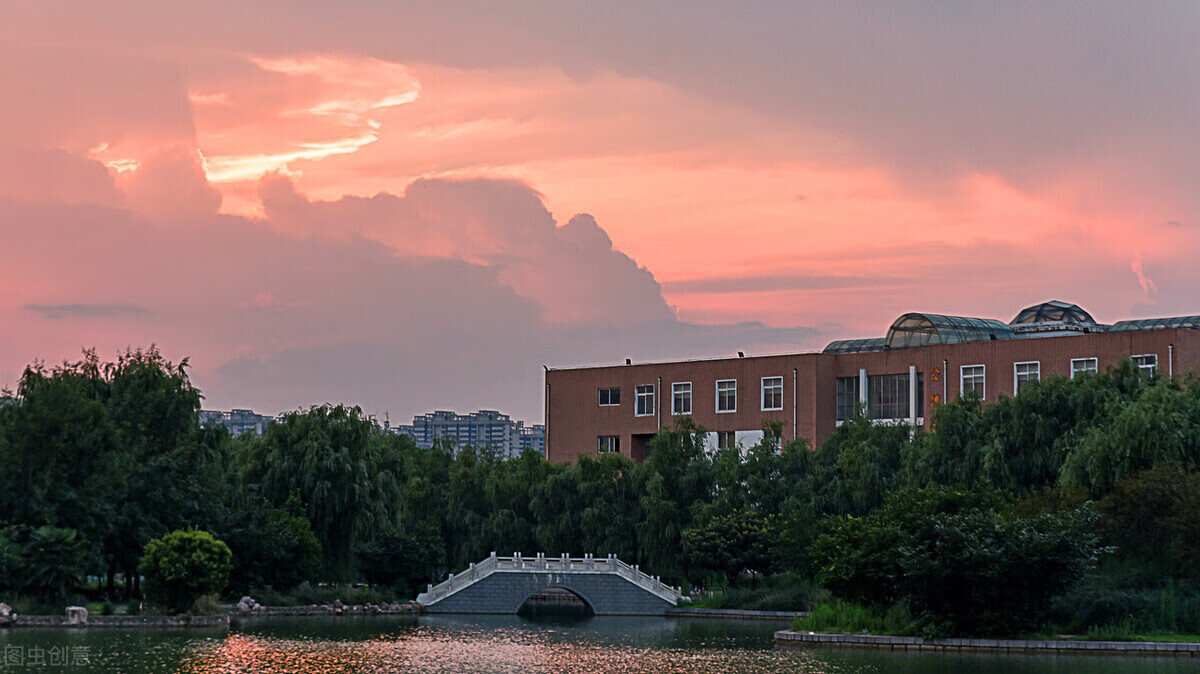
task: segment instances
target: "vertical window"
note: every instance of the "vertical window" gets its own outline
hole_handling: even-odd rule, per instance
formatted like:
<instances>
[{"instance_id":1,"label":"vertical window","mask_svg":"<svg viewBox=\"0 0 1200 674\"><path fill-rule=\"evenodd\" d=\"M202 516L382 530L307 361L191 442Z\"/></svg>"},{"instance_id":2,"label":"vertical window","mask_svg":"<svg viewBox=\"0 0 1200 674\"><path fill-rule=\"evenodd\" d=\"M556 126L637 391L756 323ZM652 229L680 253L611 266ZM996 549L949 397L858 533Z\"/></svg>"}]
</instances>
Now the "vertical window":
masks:
<instances>
[{"instance_id":1,"label":"vertical window","mask_svg":"<svg viewBox=\"0 0 1200 674\"><path fill-rule=\"evenodd\" d=\"M620 387L607 387L599 389L599 406L616 406L620 404Z\"/></svg>"},{"instance_id":2,"label":"vertical window","mask_svg":"<svg viewBox=\"0 0 1200 674\"><path fill-rule=\"evenodd\" d=\"M598 453L612 453L619 452L619 436L598 436Z\"/></svg>"},{"instance_id":3,"label":"vertical window","mask_svg":"<svg viewBox=\"0 0 1200 674\"><path fill-rule=\"evenodd\" d=\"M734 431L719 431L717 434L717 449L728 449L736 446L736 436Z\"/></svg>"},{"instance_id":4,"label":"vertical window","mask_svg":"<svg viewBox=\"0 0 1200 674\"><path fill-rule=\"evenodd\" d=\"M727 412L736 412L737 406L737 380L718 380L716 383L716 412L720 413Z\"/></svg>"},{"instance_id":5,"label":"vertical window","mask_svg":"<svg viewBox=\"0 0 1200 674\"><path fill-rule=\"evenodd\" d=\"M981 364L979 365L969 365L960 367L960 395L965 397L970 393L974 392L981 400L985 398L986 382L986 366Z\"/></svg>"},{"instance_id":6,"label":"vertical window","mask_svg":"<svg viewBox=\"0 0 1200 674\"><path fill-rule=\"evenodd\" d=\"M783 410L783 377L764 377L762 380L761 411Z\"/></svg>"},{"instance_id":7,"label":"vertical window","mask_svg":"<svg viewBox=\"0 0 1200 674\"><path fill-rule=\"evenodd\" d=\"M1040 381L1040 361L1033 361L1031 362L1020 362L1014 364L1014 394L1019 395L1022 390L1030 383Z\"/></svg>"},{"instance_id":8,"label":"vertical window","mask_svg":"<svg viewBox=\"0 0 1200 674\"><path fill-rule=\"evenodd\" d=\"M836 420L843 421L853 418L857 413L859 386L859 377L837 377L836 404Z\"/></svg>"},{"instance_id":9,"label":"vertical window","mask_svg":"<svg viewBox=\"0 0 1200 674\"><path fill-rule=\"evenodd\" d=\"M905 419L909 417L909 374L873 375L868 377L867 413L874 419ZM923 416L922 398L923 394L923 373L918 373L917 386L917 416Z\"/></svg>"},{"instance_id":10,"label":"vertical window","mask_svg":"<svg viewBox=\"0 0 1200 674\"><path fill-rule=\"evenodd\" d=\"M692 386L691 382L672 383L672 415L688 415L692 413Z\"/></svg>"},{"instance_id":11,"label":"vertical window","mask_svg":"<svg viewBox=\"0 0 1200 674\"><path fill-rule=\"evenodd\" d=\"M1146 355L1136 355L1132 357L1133 362L1138 368L1140 373L1149 376L1155 376L1158 362L1156 354L1148 354Z\"/></svg>"},{"instance_id":12,"label":"vertical window","mask_svg":"<svg viewBox=\"0 0 1200 674\"><path fill-rule=\"evenodd\" d=\"M655 412L654 402L655 394L655 386L652 384L635 386L635 416L652 416Z\"/></svg>"},{"instance_id":13,"label":"vertical window","mask_svg":"<svg viewBox=\"0 0 1200 674\"><path fill-rule=\"evenodd\" d=\"M1070 376L1073 380L1078 374L1096 374L1098 370L1098 361L1096 357L1090 358L1080 358L1071 360L1071 372Z\"/></svg>"}]
</instances>

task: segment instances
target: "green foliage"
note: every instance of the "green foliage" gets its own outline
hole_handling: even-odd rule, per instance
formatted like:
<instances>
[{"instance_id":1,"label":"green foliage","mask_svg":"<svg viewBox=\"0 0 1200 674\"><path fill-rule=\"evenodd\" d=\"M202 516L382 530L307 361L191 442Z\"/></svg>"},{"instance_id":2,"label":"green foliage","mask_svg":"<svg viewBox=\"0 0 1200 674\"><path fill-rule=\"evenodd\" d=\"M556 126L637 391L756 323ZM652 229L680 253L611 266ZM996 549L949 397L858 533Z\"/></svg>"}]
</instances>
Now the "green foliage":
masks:
<instances>
[{"instance_id":1,"label":"green foliage","mask_svg":"<svg viewBox=\"0 0 1200 674\"><path fill-rule=\"evenodd\" d=\"M1175 576L1200 578L1200 474L1179 464L1163 464L1117 483L1115 487L1099 504L1099 511L1105 515L1102 530L1106 541L1114 546L1122 558L1135 559Z\"/></svg>"},{"instance_id":2,"label":"green foliage","mask_svg":"<svg viewBox=\"0 0 1200 674\"><path fill-rule=\"evenodd\" d=\"M139 573L145 576L149 597L176 611L186 610L202 595L219 593L226 585L232 566L232 554L227 545L207 532L195 530L177 530L148 543L138 568Z\"/></svg>"},{"instance_id":3,"label":"green foliage","mask_svg":"<svg viewBox=\"0 0 1200 674\"><path fill-rule=\"evenodd\" d=\"M809 609L816 591L811 581L799 575L786 573L769 576L740 577L727 586L718 588L689 605L701 608L756 610L767 611L803 611Z\"/></svg>"},{"instance_id":4,"label":"green foliage","mask_svg":"<svg viewBox=\"0 0 1200 674\"><path fill-rule=\"evenodd\" d=\"M373 424L358 407L327 406L285 415L282 421L270 425L260 441L252 443L247 457L248 479L260 486L261 492L271 503L281 507L294 492L302 493L307 505L306 515L321 545L325 558L325 575L332 579L350 579L354 570L352 553L355 543L379 530L391 520L400 493L394 473L386 468L385 444Z\"/></svg>"},{"instance_id":5,"label":"green foliage","mask_svg":"<svg viewBox=\"0 0 1200 674\"><path fill-rule=\"evenodd\" d=\"M189 613L194 616L206 616L217 615L221 611L218 594L205 594L196 598L191 607Z\"/></svg>"},{"instance_id":6,"label":"green foliage","mask_svg":"<svg viewBox=\"0 0 1200 674\"><path fill-rule=\"evenodd\" d=\"M793 629L797 631L838 634L863 633L882 635L910 635L919 629L916 621L911 616L905 604L899 603L885 609L861 605L835 598L826 597L814 604L808 615L794 620Z\"/></svg>"},{"instance_id":7,"label":"green foliage","mask_svg":"<svg viewBox=\"0 0 1200 674\"><path fill-rule=\"evenodd\" d=\"M402 596L414 596L424 590L425 585L436 580L437 571L445 565L445 553L440 537L430 530L419 530L414 532L392 531L359 546L357 553L363 576L368 582L392 588Z\"/></svg>"},{"instance_id":8,"label":"green foliage","mask_svg":"<svg viewBox=\"0 0 1200 674\"><path fill-rule=\"evenodd\" d=\"M75 530L43 526L32 531L22 547L17 578L22 591L46 598L63 599L72 588L79 584L86 566L87 546Z\"/></svg>"},{"instance_id":9,"label":"green foliage","mask_svg":"<svg viewBox=\"0 0 1200 674\"><path fill-rule=\"evenodd\" d=\"M776 536L774 518L752 510L738 510L731 513L715 515L702 522L696 524L683 532L682 540L686 557L695 567L723 574L727 583L743 572L764 573L772 564L771 547Z\"/></svg>"},{"instance_id":10,"label":"green foliage","mask_svg":"<svg viewBox=\"0 0 1200 674\"><path fill-rule=\"evenodd\" d=\"M848 518L835 524L816 546L825 584L841 596L874 605L887 605L903 599L931 633L956 634L1013 634L1042 624L1049 601L1093 568L1101 548L1091 530L1097 516L1088 508L1062 513L1022 517L1009 512L1002 496L997 492L938 487L900 492L890 496L883 507L862 519Z\"/></svg>"}]
</instances>

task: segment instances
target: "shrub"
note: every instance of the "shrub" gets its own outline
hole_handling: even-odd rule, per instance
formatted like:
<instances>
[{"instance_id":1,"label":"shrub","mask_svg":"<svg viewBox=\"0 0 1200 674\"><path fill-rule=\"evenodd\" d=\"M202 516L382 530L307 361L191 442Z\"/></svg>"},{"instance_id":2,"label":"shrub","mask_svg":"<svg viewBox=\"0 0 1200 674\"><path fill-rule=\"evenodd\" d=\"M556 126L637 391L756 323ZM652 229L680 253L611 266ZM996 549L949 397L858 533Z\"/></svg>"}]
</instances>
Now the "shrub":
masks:
<instances>
[{"instance_id":1,"label":"shrub","mask_svg":"<svg viewBox=\"0 0 1200 674\"><path fill-rule=\"evenodd\" d=\"M218 595L214 594L205 594L196 598L190 610L191 615L196 616L209 616L218 614L220 612L219 599Z\"/></svg>"},{"instance_id":2,"label":"shrub","mask_svg":"<svg viewBox=\"0 0 1200 674\"><path fill-rule=\"evenodd\" d=\"M892 494L883 507L862 519L850 518L838 522L815 545L825 584L838 595L868 605L890 605L902 599L922 623L925 634L995 634L1018 633L1044 624L1050 599L1066 589L1093 567L1101 550L1092 531L1097 516L1087 507L1061 513L1025 517L1011 514L999 493L935 487Z\"/></svg>"},{"instance_id":3,"label":"shrub","mask_svg":"<svg viewBox=\"0 0 1200 674\"><path fill-rule=\"evenodd\" d=\"M174 611L185 611L202 595L220 592L226 584L232 567L232 555L227 545L206 532L195 530L178 530L147 543L138 571L145 576L148 595Z\"/></svg>"},{"instance_id":4,"label":"shrub","mask_svg":"<svg viewBox=\"0 0 1200 674\"><path fill-rule=\"evenodd\" d=\"M711 517L705 521L684 531L682 535L682 541L685 553L689 561L698 568L722 574L728 583L744 571L765 572L772 563L771 549L772 543L777 537L775 530L775 518L748 509Z\"/></svg>"},{"instance_id":5,"label":"shrub","mask_svg":"<svg viewBox=\"0 0 1200 674\"><path fill-rule=\"evenodd\" d=\"M834 598L827 597L814 604L808 616L799 618L794 621L793 628L798 631L808 631L822 633L864 633L888 635L897 635L910 634L916 629L916 625L905 604L901 602L886 609L861 605Z\"/></svg>"},{"instance_id":6,"label":"shrub","mask_svg":"<svg viewBox=\"0 0 1200 674\"><path fill-rule=\"evenodd\" d=\"M115 614L115 608L114 604L110 601L106 601L101 605L100 614L106 616L110 616Z\"/></svg>"},{"instance_id":7,"label":"shrub","mask_svg":"<svg viewBox=\"0 0 1200 674\"><path fill-rule=\"evenodd\" d=\"M1200 474L1177 464L1163 464L1122 481L1099 504L1099 510L1104 516L1101 527L1107 542L1113 544L1121 558L1140 560L1179 576L1200 578Z\"/></svg>"}]
</instances>

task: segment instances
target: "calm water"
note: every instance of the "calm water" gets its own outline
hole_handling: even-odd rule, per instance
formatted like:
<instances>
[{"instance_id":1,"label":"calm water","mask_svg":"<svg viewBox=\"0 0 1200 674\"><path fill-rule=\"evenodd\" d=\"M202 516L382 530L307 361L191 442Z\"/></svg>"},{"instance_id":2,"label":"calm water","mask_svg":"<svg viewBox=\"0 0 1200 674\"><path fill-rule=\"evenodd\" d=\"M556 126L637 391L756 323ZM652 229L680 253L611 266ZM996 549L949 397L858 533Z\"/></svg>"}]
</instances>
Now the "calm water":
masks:
<instances>
[{"instance_id":1,"label":"calm water","mask_svg":"<svg viewBox=\"0 0 1200 674\"><path fill-rule=\"evenodd\" d=\"M846 674L886 672L917 674L972 672L983 674L1087 673L1094 672L1166 673L1199 671L1200 663L1192 659L1060 656L943 655L847 650L799 650L775 648L770 634L781 625L769 622L647 618L531 619L516 617L422 617L268 619L244 622L229 630L0 630L0 672L304 672L510 672L524 674L546 672L796 672L816 674Z\"/></svg>"}]
</instances>

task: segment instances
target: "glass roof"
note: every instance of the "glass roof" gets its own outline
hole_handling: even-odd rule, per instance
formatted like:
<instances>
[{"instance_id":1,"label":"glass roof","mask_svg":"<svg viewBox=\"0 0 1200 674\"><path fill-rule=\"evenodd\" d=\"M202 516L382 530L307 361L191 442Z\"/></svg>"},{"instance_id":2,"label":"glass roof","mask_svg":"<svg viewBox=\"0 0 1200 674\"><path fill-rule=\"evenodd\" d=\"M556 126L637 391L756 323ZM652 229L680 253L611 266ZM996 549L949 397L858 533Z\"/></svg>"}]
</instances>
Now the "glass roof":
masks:
<instances>
[{"instance_id":1,"label":"glass roof","mask_svg":"<svg viewBox=\"0 0 1200 674\"><path fill-rule=\"evenodd\" d=\"M1108 331L1113 332L1147 330L1181 328L1200 329L1200 316L1183 316L1162 318L1140 319L1120 321L1112 325Z\"/></svg>"},{"instance_id":2,"label":"glass roof","mask_svg":"<svg viewBox=\"0 0 1200 674\"><path fill-rule=\"evenodd\" d=\"M1087 312L1077 305L1055 300L1031 306L1024 309L1009 323L1013 325L1060 321L1068 323L1082 323L1095 324L1094 320Z\"/></svg>"},{"instance_id":3,"label":"glass roof","mask_svg":"<svg viewBox=\"0 0 1200 674\"><path fill-rule=\"evenodd\" d=\"M1009 326L997 320L976 318L916 313L909 313L903 315L894 322L888 332L886 342L888 348L905 348L939 344L948 344L991 340L1012 339L1016 336Z\"/></svg>"},{"instance_id":4,"label":"glass roof","mask_svg":"<svg viewBox=\"0 0 1200 674\"><path fill-rule=\"evenodd\" d=\"M850 353L876 351L884 350L887 346L885 338L866 338L864 339L857 339L837 340L829 343L823 350L824 353Z\"/></svg>"}]
</instances>

